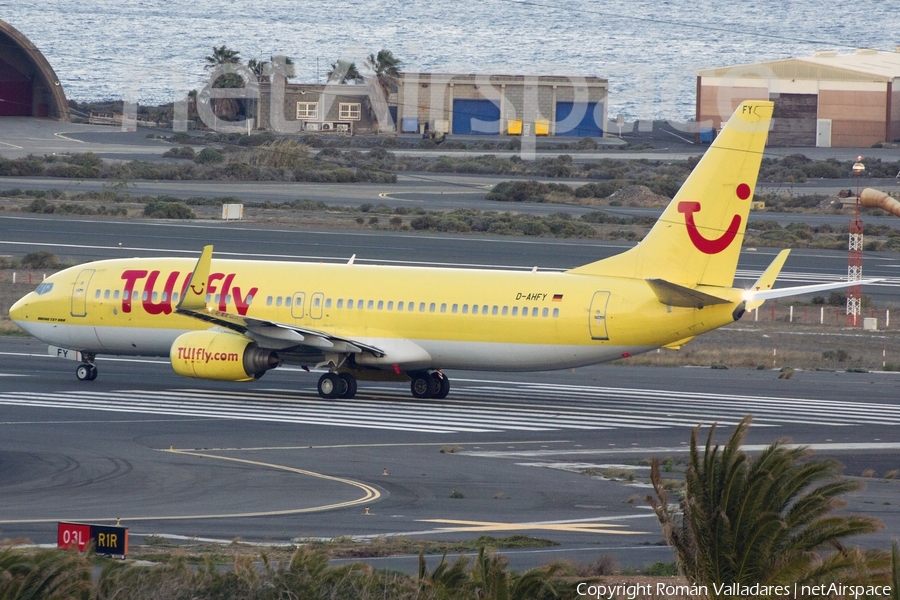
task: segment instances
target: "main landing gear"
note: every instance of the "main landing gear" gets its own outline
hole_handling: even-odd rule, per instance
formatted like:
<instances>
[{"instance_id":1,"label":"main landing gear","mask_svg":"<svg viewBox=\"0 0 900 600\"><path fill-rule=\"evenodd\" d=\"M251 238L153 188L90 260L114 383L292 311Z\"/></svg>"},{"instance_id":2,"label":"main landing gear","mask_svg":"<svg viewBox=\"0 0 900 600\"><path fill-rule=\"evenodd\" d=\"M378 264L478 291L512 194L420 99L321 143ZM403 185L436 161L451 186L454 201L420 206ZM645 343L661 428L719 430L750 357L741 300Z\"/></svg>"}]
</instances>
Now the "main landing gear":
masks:
<instances>
[{"instance_id":1,"label":"main landing gear","mask_svg":"<svg viewBox=\"0 0 900 600\"><path fill-rule=\"evenodd\" d=\"M321 397L325 399L333 399L337 398L350 399L356 396L357 388L357 380L351 373L325 373L320 378L318 382L318 392Z\"/></svg>"},{"instance_id":2,"label":"main landing gear","mask_svg":"<svg viewBox=\"0 0 900 600\"><path fill-rule=\"evenodd\" d=\"M441 399L446 398L450 390L450 383L448 377L439 370L434 372L420 372L412 374L411 389L412 394L415 398L426 399L430 398L437 399Z\"/></svg>"}]
</instances>

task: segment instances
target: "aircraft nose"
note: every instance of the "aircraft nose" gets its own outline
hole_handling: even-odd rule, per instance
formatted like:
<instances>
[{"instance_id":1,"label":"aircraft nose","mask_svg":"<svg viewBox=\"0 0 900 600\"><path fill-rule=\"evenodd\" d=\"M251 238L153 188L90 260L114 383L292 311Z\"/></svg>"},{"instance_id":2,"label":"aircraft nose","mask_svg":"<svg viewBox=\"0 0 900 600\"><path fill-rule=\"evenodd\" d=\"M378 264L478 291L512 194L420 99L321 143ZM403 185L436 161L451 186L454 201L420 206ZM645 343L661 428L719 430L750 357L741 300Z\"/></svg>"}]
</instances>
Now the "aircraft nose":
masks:
<instances>
[{"instance_id":1,"label":"aircraft nose","mask_svg":"<svg viewBox=\"0 0 900 600\"><path fill-rule=\"evenodd\" d=\"M14 303L10 309L9 314L10 319L18 324L25 321L28 315L27 316L26 298L24 297Z\"/></svg>"}]
</instances>

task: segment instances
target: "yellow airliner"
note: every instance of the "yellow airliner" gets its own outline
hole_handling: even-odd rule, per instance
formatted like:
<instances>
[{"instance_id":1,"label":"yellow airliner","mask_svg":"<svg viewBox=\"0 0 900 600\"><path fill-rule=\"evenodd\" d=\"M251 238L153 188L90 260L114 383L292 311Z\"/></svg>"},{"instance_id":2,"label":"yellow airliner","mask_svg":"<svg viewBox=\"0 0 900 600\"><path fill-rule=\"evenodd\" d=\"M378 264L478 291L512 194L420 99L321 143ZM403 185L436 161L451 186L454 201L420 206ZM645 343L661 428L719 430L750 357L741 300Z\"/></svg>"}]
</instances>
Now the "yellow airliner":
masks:
<instances>
[{"instance_id":1,"label":"yellow airliner","mask_svg":"<svg viewBox=\"0 0 900 600\"><path fill-rule=\"evenodd\" d=\"M560 273L377 266L212 259L212 245L204 248L199 259L155 258L106 260L79 265L52 275L10 309L10 317L24 330L49 344L51 354L77 359L77 379L92 380L98 375L93 361L97 354L168 356L175 372L183 376L228 381L251 381L284 363L327 369L317 384L323 398L352 398L359 380L409 380L416 398L446 398L451 384L443 369L518 371L563 369L609 361L664 347L678 347L698 335L732 322L767 299L848 286L848 282L771 290L789 251L782 251L750 291L732 286L773 108L772 102L748 101L741 104L645 239L625 253Z\"/></svg>"}]
</instances>

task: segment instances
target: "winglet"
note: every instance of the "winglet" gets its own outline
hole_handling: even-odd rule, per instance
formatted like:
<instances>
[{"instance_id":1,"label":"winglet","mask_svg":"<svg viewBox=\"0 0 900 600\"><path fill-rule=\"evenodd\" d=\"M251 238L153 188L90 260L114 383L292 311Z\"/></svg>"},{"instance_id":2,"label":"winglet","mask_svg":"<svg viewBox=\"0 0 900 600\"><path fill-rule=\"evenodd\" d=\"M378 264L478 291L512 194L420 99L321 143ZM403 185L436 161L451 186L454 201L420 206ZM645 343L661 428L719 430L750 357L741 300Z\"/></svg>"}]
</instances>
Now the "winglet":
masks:
<instances>
[{"instance_id":1,"label":"winglet","mask_svg":"<svg viewBox=\"0 0 900 600\"><path fill-rule=\"evenodd\" d=\"M211 261L213 249L213 245L207 245L204 248L191 276L190 281L178 305L177 310L204 310L206 307L207 285L209 278L211 267Z\"/></svg>"},{"instance_id":2,"label":"winglet","mask_svg":"<svg viewBox=\"0 0 900 600\"><path fill-rule=\"evenodd\" d=\"M752 287L750 292L758 292L770 290L783 267L790 252L790 249L785 249L780 252L762 275ZM754 299L747 302L745 309L749 311L759 307L764 303L765 299Z\"/></svg>"}]
</instances>

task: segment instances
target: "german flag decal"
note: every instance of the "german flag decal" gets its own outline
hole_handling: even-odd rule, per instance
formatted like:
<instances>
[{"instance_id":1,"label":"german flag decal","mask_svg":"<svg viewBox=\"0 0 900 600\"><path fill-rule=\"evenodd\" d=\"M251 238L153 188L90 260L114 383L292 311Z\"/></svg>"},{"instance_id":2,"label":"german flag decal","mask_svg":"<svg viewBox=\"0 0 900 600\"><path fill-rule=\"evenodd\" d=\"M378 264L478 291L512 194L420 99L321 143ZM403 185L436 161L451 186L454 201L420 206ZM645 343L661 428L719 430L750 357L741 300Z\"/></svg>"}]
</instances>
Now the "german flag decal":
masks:
<instances>
[{"instance_id":1,"label":"german flag decal","mask_svg":"<svg viewBox=\"0 0 900 600\"><path fill-rule=\"evenodd\" d=\"M563 295L561 294L554 294L552 301L557 302L558 302L562 301L563 297Z\"/></svg>"}]
</instances>

